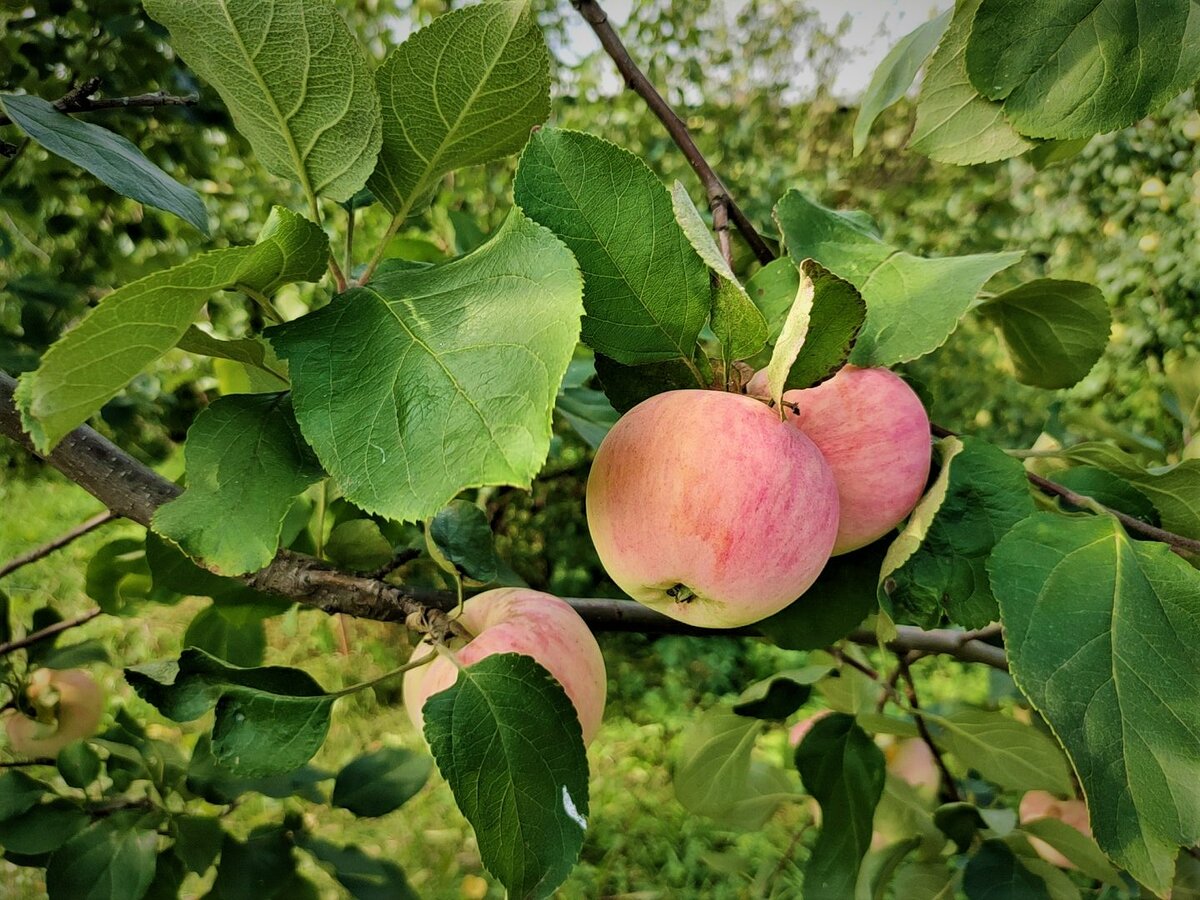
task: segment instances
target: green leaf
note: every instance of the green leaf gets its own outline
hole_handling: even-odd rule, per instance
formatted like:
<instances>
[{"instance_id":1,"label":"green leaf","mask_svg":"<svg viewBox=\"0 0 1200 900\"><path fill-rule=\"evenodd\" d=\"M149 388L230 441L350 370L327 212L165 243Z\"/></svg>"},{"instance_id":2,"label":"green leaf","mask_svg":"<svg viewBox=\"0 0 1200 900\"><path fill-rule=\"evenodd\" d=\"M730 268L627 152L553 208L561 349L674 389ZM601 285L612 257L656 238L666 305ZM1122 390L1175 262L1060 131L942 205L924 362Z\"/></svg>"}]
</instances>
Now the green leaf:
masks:
<instances>
[{"instance_id":1,"label":"green leaf","mask_svg":"<svg viewBox=\"0 0 1200 900\"><path fill-rule=\"evenodd\" d=\"M942 861L926 862L914 860L906 863L899 868L893 881L893 896L907 900L950 900L955 896L954 885L955 871Z\"/></svg>"},{"instance_id":2,"label":"green leaf","mask_svg":"<svg viewBox=\"0 0 1200 900\"><path fill-rule=\"evenodd\" d=\"M873 123L881 112L894 104L906 94L920 68L934 50L950 22L953 10L947 10L934 18L923 23L900 40L877 67L863 95L853 130L853 154L858 157L864 148Z\"/></svg>"},{"instance_id":3,"label":"green leaf","mask_svg":"<svg viewBox=\"0 0 1200 900\"><path fill-rule=\"evenodd\" d=\"M418 896L409 885L401 868L392 862L372 857L354 845L341 847L307 834L302 834L298 840L298 846L309 852L321 863L331 868L336 879L357 900L419 900Z\"/></svg>"},{"instance_id":4,"label":"green leaf","mask_svg":"<svg viewBox=\"0 0 1200 900\"><path fill-rule=\"evenodd\" d=\"M821 828L805 869L803 888L805 900L842 900L853 895L860 864L870 846L874 813L883 792L886 762L883 753L870 737L848 715L833 713L817 721L795 750L795 761L805 788L821 806Z\"/></svg>"},{"instance_id":5,"label":"green leaf","mask_svg":"<svg viewBox=\"0 0 1200 900\"><path fill-rule=\"evenodd\" d=\"M220 576L198 566L174 545L152 532L147 532L145 542L145 556L156 590L190 596L209 596L224 604L256 609L263 617L284 612L291 607L292 601L255 591L239 580Z\"/></svg>"},{"instance_id":6,"label":"green leaf","mask_svg":"<svg viewBox=\"0 0 1200 900\"><path fill-rule=\"evenodd\" d=\"M573 252L584 277L583 341L595 350L625 365L678 360L690 366L700 330L709 316L711 292L708 271L675 219L670 196L651 170L636 156L600 138L577 132L544 127L532 137L521 157L514 186L515 200L528 216L554 231Z\"/></svg>"},{"instance_id":7,"label":"green leaf","mask_svg":"<svg viewBox=\"0 0 1200 900\"><path fill-rule=\"evenodd\" d=\"M22 375L15 397L21 411L22 422L40 452L46 453L62 438L115 396L133 377L177 344L210 296L218 290L245 287L269 295L280 285L294 281L316 281L323 275L328 255L328 240L320 227L281 207L275 207L254 245L222 249L203 254L171 269L156 272L109 294L44 354L37 370Z\"/></svg>"},{"instance_id":8,"label":"green leaf","mask_svg":"<svg viewBox=\"0 0 1200 900\"><path fill-rule=\"evenodd\" d=\"M964 709L945 717L929 715L930 720L941 726L936 742L965 766L976 770L985 778L1003 787L1017 791L1046 790L1064 797L1072 792L1072 782L1066 758L1061 749L1053 739L1029 725L1017 721L998 710Z\"/></svg>"},{"instance_id":9,"label":"green leaf","mask_svg":"<svg viewBox=\"0 0 1200 900\"><path fill-rule=\"evenodd\" d=\"M878 608L877 593L880 571L887 542L877 541L861 549L831 558L815 583L796 601L757 625L777 646L792 650L814 650L827 647L844 637Z\"/></svg>"},{"instance_id":10,"label":"green leaf","mask_svg":"<svg viewBox=\"0 0 1200 900\"><path fill-rule=\"evenodd\" d=\"M549 53L528 0L480 3L448 12L419 30L391 52L375 74L383 112L383 144L376 169L369 182L371 190L393 215L403 217L418 211L427 202L443 175L455 169L488 162L520 151L533 128L546 120L550 109Z\"/></svg>"},{"instance_id":11,"label":"green leaf","mask_svg":"<svg viewBox=\"0 0 1200 900\"><path fill-rule=\"evenodd\" d=\"M137 614L143 602L175 603L181 598L177 593L153 584L143 541L133 538L118 538L102 546L88 562L85 578L85 591L106 614L128 616Z\"/></svg>"},{"instance_id":12,"label":"green leaf","mask_svg":"<svg viewBox=\"0 0 1200 900\"><path fill-rule=\"evenodd\" d=\"M1157 510L1163 528L1188 537L1200 539L1200 459L1191 459L1166 467L1145 469L1130 455L1110 445L1090 442L1072 446L1063 455L1073 461L1102 468L1124 478L1149 498Z\"/></svg>"},{"instance_id":13,"label":"green leaf","mask_svg":"<svg viewBox=\"0 0 1200 900\"><path fill-rule=\"evenodd\" d=\"M333 528L324 548L327 559L342 567L359 572L375 572L394 558L393 546L383 534L378 524L372 519L360 518L340 522Z\"/></svg>"},{"instance_id":14,"label":"green leaf","mask_svg":"<svg viewBox=\"0 0 1200 900\"><path fill-rule=\"evenodd\" d=\"M808 702L812 691L812 685L826 675L830 670L828 666L816 664L802 669L783 671L752 685L743 692L732 707L734 713L740 716L780 722L784 721Z\"/></svg>"},{"instance_id":15,"label":"green leaf","mask_svg":"<svg viewBox=\"0 0 1200 900\"><path fill-rule=\"evenodd\" d=\"M251 779L236 777L218 764L212 754L211 740L208 735L200 735L187 770L187 789L211 802L226 805L249 791L278 799L297 797L312 803L325 803L327 798L317 785L333 776L308 764L286 774Z\"/></svg>"},{"instance_id":16,"label":"green leaf","mask_svg":"<svg viewBox=\"0 0 1200 900\"><path fill-rule=\"evenodd\" d=\"M565 386L560 389L556 400L555 409L593 450L598 448L604 437L620 417L605 395L600 391L580 386L569 387Z\"/></svg>"},{"instance_id":17,"label":"green leaf","mask_svg":"<svg viewBox=\"0 0 1200 900\"><path fill-rule=\"evenodd\" d=\"M99 756L86 740L76 740L62 748L56 758L56 766L63 779L69 786L82 789L93 783L99 777L101 765Z\"/></svg>"},{"instance_id":18,"label":"green leaf","mask_svg":"<svg viewBox=\"0 0 1200 900\"><path fill-rule=\"evenodd\" d=\"M683 736L672 779L676 798L687 811L716 820L722 827L746 830L757 830L772 816L781 803L795 795L795 788L782 770L753 758L754 743L763 730L763 724L754 718L739 715L726 708L715 708L697 717Z\"/></svg>"},{"instance_id":19,"label":"green leaf","mask_svg":"<svg viewBox=\"0 0 1200 900\"><path fill-rule=\"evenodd\" d=\"M715 282L712 294L710 326L721 345L722 358L727 372L731 362L752 357L765 347L767 336L767 321L753 303L722 254L706 224L682 184L677 180L673 185L671 195L675 218L694 249L708 268Z\"/></svg>"},{"instance_id":20,"label":"green leaf","mask_svg":"<svg viewBox=\"0 0 1200 900\"><path fill-rule=\"evenodd\" d=\"M683 360L677 360L633 366L626 366L598 353L595 358L597 376L605 395L616 413L625 413L651 396L673 390L696 389L699 385L694 372Z\"/></svg>"},{"instance_id":21,"label":"green leaf","mask_svg":"<svg viewBox=\"0 0 1200 900\"><path fill-rule=\"evenodd\" d=\"M1097 287L1082 282L1051 279L1038 279L999 294L981 307L981 312L999 328L1015 370L1017 381L1047 390L1071 387L1088 374L1107 346L1111 324L1111 317L1103 295Z\"/></svg>"},{"instance_id":22,"label":"green leaf","mask_svg":"<svg viewBox=\"0 0 1200 900\"><path fill-rule=\"evenodd\" d=\"M431 552L437 562L449 571L485 583L497 578L497 558L493 543L493 536L487 516L477 505L463 500L454 500L435 515L429 524L427 534L432 543Z\"/></svg>"},{"instance_id":23,"label":"green leaf","mask_svg":"<svg viewBox=\"0 0 1200 900\"><path fill-rule=\"evenodd\" d=\"M0 822L22 814L37 804L50 791L48 786L18 770L10 768L0 773Z\"/></svg>"},{"instance_id":24,"label":"green leaf","mask_svg":"<svg viewBox=\"0 0 1200 900\"><path fill-rule=\"evenodd\" d=\"M505 653L491 655L460 671L455 685L431 697L424 706L425 734L442 773L452 789L458 806L475 830L482 861L514 898L547 898L567 876L578 857L587 826L588 802L588 766L578 716L562 687L530 657Z\"/></svg>"},{"instance_id":25,"label":"green leaf","mask_svg":"<svg viewBox=\"0 0 1200 900\"><path fill-rule=\"evenodd\" d=\"M289 881L296 875L296 859L293 853L293 843L284 827L277 825L266 825L255 828L244 842L226 835L223 842L216 876L209 897L213 900L270 900L275 897L291 898L291 893L286 891Z\"/></svg>"},{"instance_id":26,"label":"green leaf","mask_svg":"<svg viewBox=\"0 0 1200 900\"><path fill-rule=\"evenodd\" d=\"M1089 877L1119 886L1122 882L1120 874L1110 863L1093 839L1060 819L1045 817L1021 824L1022 831L1045 842L1064 855Z\"/></svg>"},{"instance_id":27,"label":"green leaf","mask_svg":"<svg viewBox=\"0 0 1200 900\"><path fill-rule=\"evenodd\" d=\"M943 460L943 471L950 470L944 491L933 492L942 497L935 509L922 500L898 542L906 542L923 528L919 543L897 566L894 559L884 564L879 587L891 604L895 621L933 628L941 622L943 615L965 628L980 628L997 619L999 611L988 580L986 561L998 539L1035 509L1022 464L997 447L977 438L965 436L959 439L962 449Z\"/></svg>"},{"instance_id":28,"label":"green leaf","mask_svg":"<svg viewBox=\"0 0 1200 900\"><path fill-rule=\"evenodd\" d=\"M273 385L275 390L285 389L288 385L286 365L276 357L268 344L257 336L229 340L217 338L193 324L188 327L176 345L180 349L190 353L237 362L262 372Z\"/></svg>"},{"instance_id":29,"label":"green leaf","mask_svg":"<svg viewBox=\"0 0 1200 900\"><path fill-rule=\"evenodd\" d=\"M1148 497L1124 478L1107 470L1093 466L1076 466L1068 469L1052 471L1048 476L1050 480L1079 494L1092 498L1105 506L1125 513L1155 526L1160 524L1159 514ZM1083 510L1063 500L1059 501L1066 510L1074 512Z\"/></svg>"},{"instance_id":30,"label":"green leaf","mask_svg":"<svg viewBox=\"0 0 1200 900\"><path fill-rule=\"evenodd\" d=\"M216 89L232 115L237 130L248 139L256 156L272 174L297 181L310 199L320 194L339 201L351 198L364 184L374 168L381 143L380 104L366 56L331 2L324 0L144 0L147 13L170 31L170 43L191 69Z\"/></svg>"},{"instance_id":31,"label":"green leaf","mask_svg":"<svg viewBox=\"0 0 1200 900\"><path fill-rule=\"evenodd\" d=\"M963 877L963 888L968 900L1051 900L1051 896L1043 880L1028 870L1008 846L998 840L988 840L983 843L975 854L968 860Z\"/></svg>"},{"instance_id":32,"label":"green leaf","mask_svg":"<svg viewBox=\"0 0 1200 900\"><path fill-rule=\"evenodd\" d=\"M175 851L174 847L157 854L154 877L146 891L142 896L142 900L178 900L180 889L187 875L187 869Z\"/></svg>"},{"instance_id":33,"label":"green leaf","mask_svg":"<svg viewBox=\"0 0 1200 900\"><path fill-rule=\"evenodd\" d=\"M212 749L215 760L234 775L251 778L282 774L297 769L313 757L323 744L329 728L331 708L336 697L332 695L314 697L281 695L247 688L229 687L224 690L216 705L212 736Z\"/></svg>"},{"instance_id":34,"label":"green leaf","mask_svg":"<svg viewBox=\"0 0 1200 900\"><path fill-rule=\"evenodd\" d=\"M178 183L149 160L137 147L124 137L92 123L76 119L59 111L53 104L37 96L0 94L0 104L14 124L47 150L85 169L118 193L151 206L173 213L208 236L209 230L207 213L199 195Z\"/></svg>"},{"instance_id":35,"label":"green leaf","mask_svg":"<svg viewBox=\"0 0 1200 900\"><path fill-rule=\"evenodd\" d=\"M219 820L208 816L190 815L177 815L172 817L171 822L176 840L175 853L189 871L202 875L210 868L220 851L225 836Z\"/></svg>"},{"instance_id":36,"label":"green leaf","mask_svg":"<svg viewBox=\"0 0 1200 900\"><path fill-rule=\"evenodd\" d=\"M789 191L776 205L775 215L791 256L798 263L810 257L860 290L866 303L866 319L849 360L858 366L886 366L915 359L937 348L947 340L987 279L1021 259L1021 251L940 258L921 258L889 246L852 214L835 212L812 201L796 190Z\"/></svg>"},{"instance_id":37,"label":"green leaf","mask_svg":"<svg viewBox=\"0 0 1200 900\"><path fill-rule=\"evenodd\" d=\"M1194 601L1200 594L1200 574L1162 544L1130 540L1115 520L1106 516L1074 517L1039 512L1016 527L996 547L989 568L1006 627L1006 641L1013 678L1066 747L1087 797L1095 841L1117 863L1161 896L1170 887L1177 849L1200 840L1200 796L1193 788L1200 776L1200 614Z\"/></svg>"},{"instance_id":38,"label":"green leaf","mask_svg":"<svg viewBox=\"0 0 1200 900\"><path fill-rule=\"evenodd\" d=\"M331 800L332 804L349 810L358 817L375 817L385 815L397 809L418 793L427 781L432 768L431 756L402 748L385 747L371 753L358 757L340 770L336 779Z\"/></svg>"},{"instance_id":39,"label":"green leaf","mask_svg":"<svg viewBox=\"0 0 1200 900\"><path fill-rule=\"evenodd\" d=\"M251 667L262 664L266 643L266 638L261 611L251 607L213 603L201 610L189 624L183 638L183 646L195 647L236 666Z\"/></svg>"},{"instance_id":40,"label":"green leaf","mask_svg":"<svg viewBox=\"0 0 1200 900\"><path fill-rule=\"evenodd\" d=\"M302 432L348 499L366 511L402 521L430 518L465 487L504 484L527 487L543 463L549 448L553 402L578 339L581 287L578 271L569 251L547 231L514 209L498 232L478 251L445 264L418 270L382 267L369 285L346 292L316 312L267 332L273 347L290 362L294 405Z\"/></svg>"},{"instance_id":41,"label":"green leaf","mask_svg":"<svg viewBox=\"0 0 1200 900\"><path fill-rule=\"evenodd\" d=\"M299 432L288 393L235 395L218 398L200 413L189 430L184 453L189 484L182 495L158 508L151 523L155 531L178 544L186 553L221 574L236 575L257 571L271 562L278 548L283 521L297 496L324 476L321 466Z\"/></svg>"},{"instance_id":42,"label":"green leaf","mask_svg":"<svg viewBox=\"0 0 1200 900\"><path fill-rule=\"evenodd\" d=\"M928 64L917 103L915 127L909 141L910 148L940 162L962 165L990 162L1021 154L1035 145L1017 132L1005 117L1001 105L982 97L972 84L967 71L966 55L973 22L982 0L957 0L952 21Z\"/></svg>"},{"instance_id":43,"label":"green leaf","mask_svg":"<svg viewBox=\"0 0 1200 900\"><path fill-rule=\"evenodd\" d=\"M71 802L56 799L50 802L33 806L20 814L11 816L0 822L0 846L7 852L30 856L49 853L57 849L87 826L89 821L89 816Z\"/></svg>"},{"instance_id":44,"label":"green leaf","mask_svg":"<svg viewBox=\"0 0 1200 900\"><path fill-rule=\"evenodd\" d=\"M156 831L136 827L139 816L130 812L98 819L64 844L52 856L46 869L46 886L50 900L139 900L147 890L155 874L158 837Z\"/></svg>"},{"instance_id":45,"label":"green leaf","mask_svg":"<svg viewBox=\"0 0 1200 900\"><path fill-rule=\"evenodd\" d=\"M1169 0L1153 3L1142 0L1053 0L1035 17L1024 14L1028 8L1019 0L983 0L974 19L964 59L974 87L990 99L1004 101L1004 115L1022 134L1044 138L1080 138L1124 128L1151 113L1200 77L1200 64L1194 49L1185 44L1191 0Z\"/></svg>"},{"instance_id":46,"label":"green leaf","mask_svg":"<svg viewBox=\"0 0 1200 900\"><path fill-rule=\"evenodd\" d=\"M977 832L987 827L977 808L973 804L965 802L954 802L941 805L934 813L934 821L937 827L949 838L954 841L958 853L966 852L970 847Z\"/></svg>"},{"instance_id":47,"label":"green leaf","mask_svg":"<svg viewBox=\"0 0 1200 900\"><path fill-rule=\"evenodd\" d=\"M44 649L38 661L41 666L53 669L64 669L85 667L97 663L108 664L110 660L105 644L98 639L90 639L65 646L53 646Z\"/></svg>"}]
</instances>

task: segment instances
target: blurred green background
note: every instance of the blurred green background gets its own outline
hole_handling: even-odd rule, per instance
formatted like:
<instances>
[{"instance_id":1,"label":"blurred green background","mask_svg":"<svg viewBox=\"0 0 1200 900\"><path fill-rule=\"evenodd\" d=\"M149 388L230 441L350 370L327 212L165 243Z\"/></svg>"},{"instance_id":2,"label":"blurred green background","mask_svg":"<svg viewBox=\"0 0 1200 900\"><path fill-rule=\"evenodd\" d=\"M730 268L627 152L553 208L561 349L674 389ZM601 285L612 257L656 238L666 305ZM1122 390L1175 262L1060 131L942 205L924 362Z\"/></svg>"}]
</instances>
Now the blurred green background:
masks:
<instances>
[{"instance_id":1,"label":"blurred green background","mask_svg":"<svg viewBox=\"0 0 1200 900\"><path fill-rule=\"evenodd\" d=\"M1095 282L1105 293L1116 321L1108 352L1088 377L1069 391L1046 392L1017 384L991 326L969 316L943 348L908 368L932 393L934 420L1016 448L1051 439L1110 438L1151 464L1178 460L1194 435L1200 391L1200 262L1194 248L1200 217L1200 116L1189 93L1159 116L1094 140L1074 159L1040 170L1023 159L965 169L938 165L902 149L913 120L907 101L883 114L862 157L850 154L855 98L797 90L798 73L827 85L852 60L842 44L845 27L831 27L802 3L749 0L733 14L721 0L650 0L620 22L631 51L684 116L698 143L752 219L772 238L771 204L794 186L828 206L868 210L889 242L925 256L1025 248L1026 255L997 288L1044 275ZM177 220L116 196L86 174L34 147L0 164L0 368L14 374L29 368L66 325L112 288L194 252L252 239L272 202L303 208L297 193L259 168L214 95L173 59L161 33L131 0L1 0L0 91L24 90L53 99L87 77L101 76L109 96L157 90L201 95L193 108L107 113L102 123L132 139L155 162L201 191L215 223L209 243ZM786 804L760 833L739 834L685 813L671 794L670 758L692 713L803 657L754 642L610 635L603 637L611 701L604 728L592 749L592 823L581 864L561 891L564 897L787 897L805 854L807 806ZM529 494L502 488L484 497L505 560L530 585L564 595L612 594L588 540L581 512L587 447L561 423L544 479ZM499 897L484 876L471 833L437 778L416 799L388 818L359 821L340 811L266 799L247 803L226 821L239 834L285 805L302 807L316 832L398 861L425 897ZM619 89L610 63L582 33L568 3L538 2L559 70L552 122L597 133L640 154L668 183L678 177L698 200L701 193L684 160L637 98ZM206 361L174 353L104 408L100 427L133 453L175 475L178 448L195 413L220 392L223 374ZM404 629L295 612L269 621L267 662L303 666L332 690L394 668L409 650ZM512 160L449 176L431 209L394 240L392 254L433 261L468 251L501 221L511 202ZM98 504L4 441L0 446L0 561L38 544L98 510ZM398 681L343 700L317 764L332 768L379 744L421 745L400 704ZM18 620L49 603L68 616L92 605L82 589L86 560L105 541L141 530L118 523L5 580ZM79 632L105 641L115 661L137 662L177 654L184 625L202 604L187 601L123 621L102 616ZM342 0L338 5L376 57L449 5L440 1ZM989 678L928 659L918 664L934 706L987 696ZM209 306L214 323L231 336L259 325L238 301L218 299ZM131 694L116 668L98 667L113 696L171 736L179 734ZM41 897L36 871L0 864L0 897ZM387 223L381 210L359 212L359 261ZM325 298L309 286L284 300L296 313ZM328 203L326 223L341 236L347 213ZM438 577L419 561L403 573L417 582ZM340 896L330 877L307 870L330 896ZM753 271L750 255L739 247L743 276ZM785 751L782 730L768 746Z\"/></svg>"}]
</instances>

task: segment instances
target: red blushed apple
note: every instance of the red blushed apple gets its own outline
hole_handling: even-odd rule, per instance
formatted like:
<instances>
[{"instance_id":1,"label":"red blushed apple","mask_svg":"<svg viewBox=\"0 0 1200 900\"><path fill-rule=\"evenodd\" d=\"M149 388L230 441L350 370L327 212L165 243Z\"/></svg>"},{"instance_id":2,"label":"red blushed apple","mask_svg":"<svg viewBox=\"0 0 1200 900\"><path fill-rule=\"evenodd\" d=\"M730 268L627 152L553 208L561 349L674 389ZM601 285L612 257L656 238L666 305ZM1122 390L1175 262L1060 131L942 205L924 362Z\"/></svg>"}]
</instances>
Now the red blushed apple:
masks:
<instances>
[{"instance_id":1,"label":"red blushed apple","mask_svg":"<svg viewBox=\"0 0 1200 900\"><path fill-rule=\"evenodd\" d=\"M830 714L833 710L821 710L794 724L789 732L788 738L789 744L792 748L798 747L808 733L817 722L824 717Z\"/></svg>"},{"instance_id":2,"label":"red blushed apple","mask_svg":"<svg viewBox=\"0 0 1200 900\"><path fill-rule=\"evenodd\" d=\"M1019 817L1022 824L1043 818L1056 818L1091 838L1092 833L1086 804L1082 800L1072 799L1063 801L1046 791L1035 790L1024 793L1019 805ZM1030 837L1029 841L1039 855L1046 861L1061 868L1076 868L1075 864L1056 849L1038 838Z\"/></svg>"},{"instance_id":3,"label":"red blushed apple","mask_svg":"<svg viewBox=\"0 0 1200 900\"><path fill-rule=\"evenodd\" d=\"M865 369L847 365L826 382L805 390L784 392L784 401L795 406L785 413L818 447L832 469L840 500L840 523L833 553L837 555L862 547L887 534L906 518L921 497L929 475L932 448L928 415L916 393L898 376L884 368Z\"/></svg>"},{"instance_id":4,"label":"red blushed apple","mask_svg":"<svg viewBox=\"0 0 1200 900\"><path fill-rule=\"evenodd\" d=\"M104 693L88 673L82 670L54 670L42 668L32 672L25 693L26 699L43 714L38 718L31 718L19 713L12 714L5 724L12 751L33 757L55 757L67 744L95 733L101 721L104 707Z\"/></svg>"},{"instance_id":5,"label":"red blushed apple","mask_svg":"<svg viewBox=\"0 0 1200 900\"><path fill-rule=\"evenodd\" d=\"M916 738L909 738L894 742L885 749L888 770L908 783L924 797L931 799L936 796L940 783L940 774L930 748L923 740Z\"/></svg>"},{"instance_id":6,"label":"red blushed apple","mask_svg":"<svg viewBox=\"0 0 1200 900\"><path fill-rule=\"evenodd\" d=\"M739 394L705 390L680 390L654 395L624 415L604 439L593 462L587 486L587 516L590 533L602 563L613 581L634 599L673 618L700 627L735 627L759 621L791 603L813 583L827 562L837 532L838 498L831 470L813 443L761 402Z\"/></svg>"},{"instance_id":7,"label":"red blushed apple","mask_svg":"<svg viewBox=\"0 0 1200 900\"><path fill-rule=\"evenodd\" d=\"M602 719L606 696L606 673L603 658L597 642L583 619L563 600L548 594L522 588L501 588L479 594L466 601L459 621L474 637L466 643L453 648L458 661L467 667L492 654L513 652L531 657L555 677L575 706L582 728L585 744L594 737ZM404 702L411 720L419 732L423 732L423 706L428 698L454 684L459 673L451 659L439 656L430 663L405 673L403 685ZM424 640L413 652L412 660L427 655L433 648Z\"/></svg>"}]
</instances>

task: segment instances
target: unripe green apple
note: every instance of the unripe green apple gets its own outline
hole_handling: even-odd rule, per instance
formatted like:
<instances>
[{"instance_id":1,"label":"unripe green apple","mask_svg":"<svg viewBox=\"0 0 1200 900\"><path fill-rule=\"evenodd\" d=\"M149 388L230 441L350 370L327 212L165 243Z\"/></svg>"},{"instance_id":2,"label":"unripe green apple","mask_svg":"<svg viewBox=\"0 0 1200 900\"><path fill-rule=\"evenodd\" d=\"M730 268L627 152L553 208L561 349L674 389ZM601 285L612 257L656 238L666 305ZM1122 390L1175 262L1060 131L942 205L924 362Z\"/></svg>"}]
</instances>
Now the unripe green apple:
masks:
<instances>
[{"instance_id":1,"label":"unripe green apple","mask_svg":"<svg viewBox=\"0 0 1200 900\"><path fill-rule=\"evenodd\" d=\"M34 757L55 757L67 744L95 733L102 718L104 706L104 693L88 673L79 669L57 670L42 668L31 673L25 693L26 698L38 714L34 719L18 712L7 718L6 729L13 752Z\"/></svg>"},{"instance_id":2,"label":"unripe green apple","mask_svg":"<svg viewBox=\"0 0 1200 900\"><path fill-rule=\"evenodd\" d=\"M554 676L573 703L580 721L585 743L590 742L599 728L606 700L606 671L599 646L585 622L565 601L548 594L524 588L500 588L476 595L465 602L459 621L474 638L452 647L459 662L466 668L492 654L513 652L531 657ZM439 655L431 663L405 672L403 687L404 704L416 730L423 733L423 707L428 698L454 684L459 673L452 660ZM430 654L432 646L423 640L412 653L412 660Z\"/></svg>"},{"instance_id":3,"label":"unripe green apple","mask_svg":"<svg viewBox=\"0 0 1200 900\"><path fill-rule=\"evenodd\" d=\"M673 618L700 627L735 627L759 621L791 603L813 583L827 562L837 530L838 502L832 472L812 442L761 402L739 394L705 390L681 390L654 395L624 415L603 440L590 471L586 499L589 530L602 563L613 581L634 599Z\"/></svg>"},{"instance_id":4,"label":"unripe green apple","mask_svg":"<svg viewBox=\"0 0 1200 900\"><path fill-rule=\"evenodd\" d=\"M1056 818L1091 838L1092 834L1086 803L1079 799L1061 800L1044 790L1034 790L1024 793L1019 805L1019 817L1022 824L1044 818ZM1056 849L1038 838L1030 837L1029 841L1036 851L1045 861L1061 868L1076 868L1075 864Z\"/></svg>"},{"instance_id":5,"label":"unripe green apple","mask_svg":"<svg viewBox=\"0 0 1200 900\"><path fill-rule=\"evenodd\" d=\"M886 369L845 366L833 378L810 389L785 392L786 416L810 438L828 462L837 485L840 504L840 523L833 552L835 556L862 547L887 534L906 518L921 497L929 475L932 448L928 415L916 393L898 376Z\"/></svg>"}]
</instances>

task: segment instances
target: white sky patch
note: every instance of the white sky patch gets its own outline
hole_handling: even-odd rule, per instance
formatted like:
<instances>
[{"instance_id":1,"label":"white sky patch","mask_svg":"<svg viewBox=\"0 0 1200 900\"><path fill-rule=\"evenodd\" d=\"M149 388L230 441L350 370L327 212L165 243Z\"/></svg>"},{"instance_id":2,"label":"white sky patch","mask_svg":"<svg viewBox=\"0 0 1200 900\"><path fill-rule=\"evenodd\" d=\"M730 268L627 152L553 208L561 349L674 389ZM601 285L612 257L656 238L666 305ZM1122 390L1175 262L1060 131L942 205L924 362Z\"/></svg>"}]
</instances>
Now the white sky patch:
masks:
<instances>
[{"instance_id":1,"label":"white sky patch","mask_svg":"<svg viewBox=\"0 0 1200 900\"><path fill-rule=\"evenodd\" d=\"M566 785L562 785L562 801L564 810L569 818L571 818L582 830L586 831L587 827L587 821L585 817L580 814L572 798Z\"/></svg>"}]
</instances>

